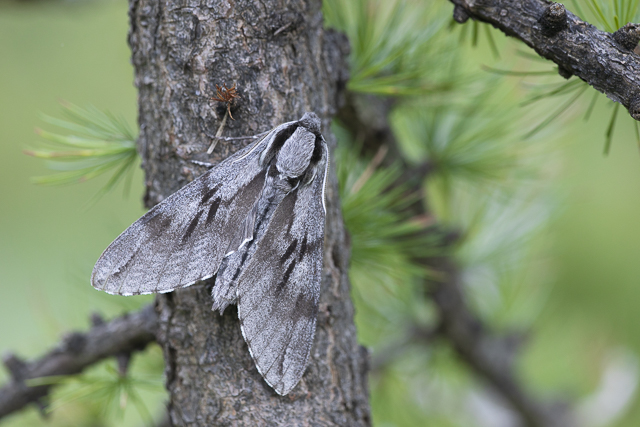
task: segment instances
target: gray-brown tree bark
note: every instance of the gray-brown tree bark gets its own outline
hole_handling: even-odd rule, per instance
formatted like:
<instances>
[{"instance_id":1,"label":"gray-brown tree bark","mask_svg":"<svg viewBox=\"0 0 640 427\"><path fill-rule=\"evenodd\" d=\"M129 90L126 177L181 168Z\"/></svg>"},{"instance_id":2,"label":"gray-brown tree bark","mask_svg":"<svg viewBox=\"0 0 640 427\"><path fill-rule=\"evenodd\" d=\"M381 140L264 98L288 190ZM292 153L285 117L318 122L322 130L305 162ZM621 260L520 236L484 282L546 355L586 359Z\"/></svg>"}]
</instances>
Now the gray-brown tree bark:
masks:
<instances>
[{"instance_id":1,"label":"gray-brown tree bark","mask_svg":"<svg viewBox=\"0 0 640 427\"><path fill-rule=\"evenodd\" d=\"M209 101L215 93L215 85L237 86L240 97L231 110L234 120L228 119L222 132L226 136L253 135L280 123L299 118L306 111L315 111L323 121L323 133L332 148L336 143L329 129L331 116L335 113L346 78L345 55L348 45L346 39L323 28L321 2L316 0L225 1L219 0L180 2L176 1L132 0L130 9L131 29L129 38L139 96L140 152L146 174L147 206L152 206L204 171L189 161L194 159L217 163L250 141L218 142L212 156L205 153L225 114L226 105ZM308 369L300 384L286 397L280 397L265 383L255 368L241 333L235 309L228 309L223 317L211 311L210 284L198 284L186 289L157 297L157 308L160 318L158 339L165 353L167 385L170 394L169 413L173 425L206 426L221 425L369 425L369 411L366 378L368 352L357 344L347 273L349 252L340 212L335 173L331 167L327 190L328 210L326 219L325 264L317 331Z\"/></svg>"}]
</instances>

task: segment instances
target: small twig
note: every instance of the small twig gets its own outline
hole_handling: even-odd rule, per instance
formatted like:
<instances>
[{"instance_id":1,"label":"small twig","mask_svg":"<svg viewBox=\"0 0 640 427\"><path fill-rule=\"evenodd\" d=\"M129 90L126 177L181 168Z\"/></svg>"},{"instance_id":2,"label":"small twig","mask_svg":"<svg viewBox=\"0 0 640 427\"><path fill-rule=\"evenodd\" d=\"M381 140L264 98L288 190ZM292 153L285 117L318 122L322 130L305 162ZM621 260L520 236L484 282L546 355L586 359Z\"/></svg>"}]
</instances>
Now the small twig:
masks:
<instances>
[{"instance_id":1,"label":"small twig","mask_svg":"<svg viewBox=\"0 0 640 427\"><path fill-rule=\"evenodd\" d=\"M213 141L207 151L207 154L211 154L215 148L217 142L221 135L227 120L227 116L234 120L230 108L233 101L237 98L239 98L236 88L235 83L231 88L227 88L225 83L222 88L216 84L216 88L217 92L215 96L210 99L214 100L214 101L226 103L227 109Z\"/></svg>"},{"instance_id":2,"label":"small twig","mask_svg":"<svg viewBox=\"0 0 640 427\"><path fill-rule=\"evenodd\" d=\"M240 140L253 139L257 139L269 133L271 130L254 135L250 136L232 137L228 137L216 136L217 139L225 141L233 141Z\"/></svg>"},{"instance_id":3,"label":"small twig","mask_svg":"<svg viewBox=\"0 0 640 427\"><path fill-rule=\"evenodd\" d=\"M157 317L153 305L148 305L138 312L131 313L102 324L94 317L94 326L85 333L70 333L52 350L32 362L25 362L10 354L4 357L5 364L13 379L0 388L0 419L32 403L42 407L44 398L48 395L51 385L27 386L26 380L50 376L69 375L80 373L86 368L106 358L126 354L144 349L148 344L155 341L155 334L157 327ZM123 364L120 369L125 369Z\"/></svg>"},{"instance_id":4,"label":"small twig","mask_svg":"<svg viewBox=\"0 0 640 427\"><path fill-rule=\"evenodd\" d=\"M208 154L212 154L211 153L217 144L217 141L220 140L228 142L233 141L252 139L258 139L268 134L271 130L257 134L249 136L233 137L224 137L217 135L210 136L212 135L207 135L215 141L211 145L207 151Z\"/></svg>"},{"instance_id":5,"label":"small twig","mask_svg":"<svg viewBox=\"0 0 640 427\"><path fill-rule=\"evenodd\" d=\"M223 131L223 129L226 124L227 116L230 116L230 112L226 111L222 121L210 146L207 151L207 154L211 154L215 148L220 137Z\"/></svg>"}]
</instances>

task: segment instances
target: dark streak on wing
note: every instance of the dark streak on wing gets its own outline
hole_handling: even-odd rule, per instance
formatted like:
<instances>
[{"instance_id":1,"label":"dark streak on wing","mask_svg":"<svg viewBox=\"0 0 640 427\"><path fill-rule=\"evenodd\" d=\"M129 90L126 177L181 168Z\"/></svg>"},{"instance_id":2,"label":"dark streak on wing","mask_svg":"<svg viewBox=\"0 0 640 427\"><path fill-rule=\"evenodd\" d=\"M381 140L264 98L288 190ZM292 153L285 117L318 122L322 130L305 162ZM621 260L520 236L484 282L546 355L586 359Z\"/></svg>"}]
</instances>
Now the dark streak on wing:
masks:
<instances>
[{"instance_id":1,"label":"dark streak on wing","mask_svg":"<svg viewBox=\"0 0 640 427\"><path fill-rule=\"evenodd\" d=\"M299 254L299 256L298 260L302 260L302 258L306 255L307 251L307 234L305 234L305 235L302 242Z\"/></svg>"},{"instance_id":2,"label":"dark streak on wing","mask_svg":"<svg viewBox=\"0 0 640 427\"><path fill-rule=\"evenodd\" d=\"M232 281L235 281L238 277L241 272L245 262L248 256L248 252L244 252L241 258L240 264L236 270L232 279Z\"/></svg>"},{"instance_id":3,"label":"dark streak on wing","mask_svg":"<svg viewBox=\"0 0 640 427\"><path fill-rule=\"evenodd\" d=\"M284 144L288 140L298 127L299 125L294 122L289 126L284 128L277 133L274 138L272 142L268 152L264 159L265 163L267 165Z\"/></svg>"},{"instance_id":4,"label":"dark streak on wing","mask_svg":"<svg viewBox=\"0 0 640 427\"><path fill-rule=\"evenodd\" d=\"M281 295L288 283L290 276L294 269L296 264L296 260L294 259L290 264L283 276L282 279L276 286L274 293L275 298L280 298Z\"/></svg>"},{"instance_id":5,"label":"dark streak on wing","mask_svg":"<svg viewBox=\"0 0 640 427\"><path fill-rule=\"evenodd\" d=\"M310 161L311 161L312 164L316 164L322 157L324 148L323 145L323 140L321 136L316 136L314 150Z\"/></svg>"},{"instance_id":6,"label":"dark streak on wing","mask_svg":"<svg viewBox=\"0 0 640 427\"><path fill-rule=\"evenodd\" d=\"M219 184L210 188L203 196L201 202L202 204L206 204L216 193L220 187L220 185Z\"/></svg>"},{"instance_id":7,"label":"dark streak on wing","mask_svg":"<svg viewBox=\"0 0 640 427\"><path fill-rule=\"evenodd\" d=\"M291 204L290 212L293 212L293 210L297 201L298 197L298 193L299 189L296 189L296 190L289 194L289 196L285 198L286 202L289 198L290 200L289 201ZM291 234L291 229L293 225L293 220L289 221L288 221L286 234L289 235Z\"/></svg>"},{"instance_id":8,"label":"dark streak on wing","mask_svg":"<svg viewBox=\"0 0 640 427\"><path fill-rule=\"evenodd\" d=\"M206 220L205 224L208 225L215 217L221 202L221 197L217 197L212 203L209 209Z\"/></svg>"},{"instance_id":9,"label":"dark streak on wing","mask_svg":"<svg viewBox=\"0 0 640 427\"><path fill-rule=\"evenodd\" d=\"M288 247L284 254L280 260L280 265L284 265L288 259L293 253L295 250L297 246L298 240L294 239ZM306 245L306 236L305 239L302 245Z\"/></svg>"},{"instance_id":10,"label":"dark streak on wing","mask_svg":"<svg viewBox=\"0 0 640 427\"><path fill-rule=\"evenodd\" d=\"M195 229L198 224L201 214L202 216L202 211L199 211L191 221L182 239L182 243L184 243L189 240Z\"/></svg>"}]
</instances>

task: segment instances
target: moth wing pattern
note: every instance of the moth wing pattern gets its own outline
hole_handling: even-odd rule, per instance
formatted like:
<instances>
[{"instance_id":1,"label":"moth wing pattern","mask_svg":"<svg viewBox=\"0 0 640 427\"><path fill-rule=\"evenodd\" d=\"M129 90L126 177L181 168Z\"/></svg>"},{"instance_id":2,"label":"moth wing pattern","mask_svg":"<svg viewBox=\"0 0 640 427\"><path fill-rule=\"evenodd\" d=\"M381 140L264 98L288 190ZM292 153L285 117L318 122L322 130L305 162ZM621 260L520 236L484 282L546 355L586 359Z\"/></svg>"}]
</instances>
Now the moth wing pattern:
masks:
<instances>
[{"instance_id":1,"label":"moth wing pattern","mask_svg":"<svg viewBox=\"0 0 640 427\"><path fill-rule=\"evenodd\" d=\"M261 140L237 152L151 209L127 229L107 247L94 266L90 282L95 288L111 294L132 295L169 292L175 289L186 287L198 281L211 277L216 273L232 239L237 232L237 224L242 224L263 189L266 171L259 165L260 154L279 132L295 122L288 122L275 128Z\"/></svg>"},{"instance_id":2,"label":"moth wing pattern","mask_svg":"<svg viewBox=\"0 0 640 427\"><path fill-rule=\"evenodd\" d=\"M315 178L309 183L290 192L279 205L265 233L257 244L257 248L251 260L238 279L236 291L238 311L242 332L258 370L268 384L280 395L286 395L300 380L306 368L314 338L323 264L325 210L324 205L324 184L328 159L328 151L325 144Z\"/></svg>"}]
</instances>

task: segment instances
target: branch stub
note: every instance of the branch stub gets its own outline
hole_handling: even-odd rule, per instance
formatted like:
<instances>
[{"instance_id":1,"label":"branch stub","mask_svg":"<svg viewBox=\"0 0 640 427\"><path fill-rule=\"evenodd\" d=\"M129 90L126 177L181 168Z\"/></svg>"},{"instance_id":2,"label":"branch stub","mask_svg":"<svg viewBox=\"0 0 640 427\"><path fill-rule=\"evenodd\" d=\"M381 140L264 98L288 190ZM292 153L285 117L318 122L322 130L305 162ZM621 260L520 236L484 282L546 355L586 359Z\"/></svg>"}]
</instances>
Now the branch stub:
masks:
<instances>
[{"instance_id":1,"label":"branch stub","mask_svg":"<svg viewBox=\"0 0 640 427\"><path fill-rule=\"evenodd\" d=\"M622 27L612 34L614 38L619 45L628 50L633 50L637 47L640 40L640 24L628 23Z\"/></svg>"},{"instance_id":2,"label":"branch stub","mask_svg":"<svg viewBox=\"0 0 640 427\"><path fill-rule=\"evenodd\" d=\"M542 34L548 37L552 37L567 27L567 16L565 6L559 3L551 3L545 10L539 20L542 27Z\"/></svg>"},{"instance_id":3,"label":"branch stub","mask_svg":"<svg viewBox=\"0 0 640 427\"><path fill-rule=\"evenodd\" d=\"M460 24L464 24L468 20L470 16L467 12L463 7L459 5L454 5L453 17L456 22Z\"/></svg>"},{"instance_id":4,"label":"branch stub","mask_svg":"<svg viewBox=\"0 0 640 427\"><path fill-rule=\"evenodd\" d=\"M638 121L640 121L640 94L635 94L631 99L628 110L632 118Z\"/></svg>"}]
</instances>

